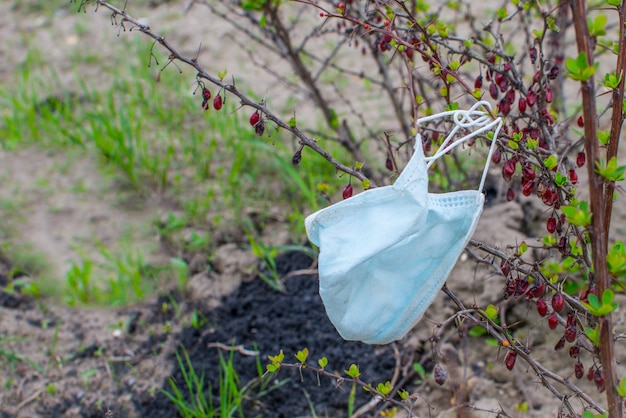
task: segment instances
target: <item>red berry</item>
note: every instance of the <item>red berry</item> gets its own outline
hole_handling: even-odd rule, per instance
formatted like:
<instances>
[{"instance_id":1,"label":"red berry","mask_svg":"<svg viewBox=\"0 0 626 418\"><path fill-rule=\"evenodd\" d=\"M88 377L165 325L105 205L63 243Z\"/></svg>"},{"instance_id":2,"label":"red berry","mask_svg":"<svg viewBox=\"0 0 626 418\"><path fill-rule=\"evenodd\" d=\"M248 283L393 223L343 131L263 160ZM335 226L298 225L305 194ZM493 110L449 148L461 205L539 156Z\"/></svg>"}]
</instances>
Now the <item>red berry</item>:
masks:
<instances>
[{"instance_id":1,"label":"red berry","mask_svg":"<svg viewBox=\"0 0 626 418\"><path fill-rule=\"evenodd\" d=\"M554 348L555 351L559 351L563 349L565 345L565 339L566 338L562 337L561 338L557 343Z\"/></svg>"},{"instance_id":2,"label":"red berry","mask_svg":"<svg viewBox=\"0 0 626 418\"><path fill-rule=\"evenodd\" d=\"M353 189L350 183L344 189L342 195L344 200L349 198L352 197L353 193Z\"/></svg>"},{"instance_id":3,"label":"red berry","mask_svg":"<svg viewBox=\"0 0 626 418\"><path fill-rule=\"evenodd\" d=\"M202 96L204 100L209 100L211 97L211 93L209 89L205 88L203 88L202 92Z\"/></svg>"},{"instance_id":4,"label":"red berry","mask_svg":"<svg viewBox=\"0 0 626 418\"><path fill-rule=\"evenodd\" d=\"M556 79L560 72L559 66L555 65L550 69L548 76L548 78L552 80Z\"/></svg>"},{"instance_id":5,"label":"red berry","mask_svg":"<svg viewBox=\"0 0 626 418\"><path fill-rule=\"evenodd\" d=\"M568 342L572 342L576 339L577 333L577 328L574 326L568 326L565 331L564 336L565 340Z\"/></svg>"},{"instance_id":6,"label":"red berry","mask_svg":"<svg viewBox=\"0 0 626 418\"><path fill-rule=\"evenodd\" d=\"M474 85L475 89L479 89L482 87L483 83L483 77L481 73L475 80L475 81Z\"/></svg>"},{"instance_id":7,"label":"red berry","mask_svg":"<svg viewBox=\"0 0 626 418\"><path fill-rule=\"evenodd\" d=\"M552 312L549 317L548 320L548 325L550 329L556 329L556 328L558 324L558 319L556 313Z\"/></svg>"},{"instance_id":8,"label":"red berry","mask_svg":"<svg viewBox=\"0 0 626 418\"><path fill-rule=\"evenodd\" d=\"M537 281L539 282L535 282L535 283L528 292L529 299L530 298L539 298L543 296L545 290L545 286L543 281Z\"/></svg>"},{"instance_id":9,"label":"red berry","mask_svg":"<svg viewBox=\"0 0 626 418\"><path fill-rule=\"evenodd\" d=\"M564 298L562 294L558 292L553 295L551 303L554 310L554 311L558 313L561 312L564 307L564 302L565 302Z\"/></svg>"},{"instance_id":10,"label":"red berry","mask_svg":"<svg viewBox=\"0 0 626 418\"><path fill-rule=\"evenodd\" d=\"M260 119L260 115L258 111L256 111L250 115L249 122L251 126L255 126L259 121Z\"/></svg>"},{"instance_id":11,"label":"red berry","mask_svg":"<svg viewBox=\"0 0 626 418\"><path fill-rule=\"evenodd\" d=\"M442 367L439 363L437 363L434 368L433 373L434 378L436 383L439 385L443 385L446 381L448 377L448 373L446 369Z\"/></svg>"},{"instance_id":12,"label":"red berry","mask_svg":"<svg viewBox=\"0 0 626 418\"><path fill-rule=\"evenodd\" d=\"M569 354L571 358L578 358L580 352L580 348L576 345L570 347ZM581 371L581 375L582 377L582 373Z\"/></svg>"},{"instance_id":13,"label":"red berry","mask_svg":"<svg viewBox=\"0 0 626 418\"><path fill-rule=\"evenodd\" d=\"M389 44L392 40L392 36L390 34L386 33L384 34L383 35L383 42L387 44Z\"/></svg>"},{"instance_id":14,"label":"red berry","mask_svg":"<svg viewBox=\"0 0 626 418\"><path fill-rule=\"evenodd\" d=\"M497 100L499 95L497 86L496 85L494 82L492 82L489 87L489 91L491 96L494 100Z\"/></svg>"},{"instance_id":15,"label":"red berry","mask_svg":"<svg viewBox=\"0 0 626 418\"><path fill-rule=\"evenodd\" d=\"M576 163L578 167L582 167L585 164L586 160L586 156L584 152L579 152L576 159Z\"/></svg>"},{"instance_id":16,"label":"red berry","mask_svg":"<svg viewBox=\"0 0 626 418\"><path fill-rule=\"evenodd\" d=\"M602 371L600 369L596 369L594 375L593 379L599 393L600 392L601 393L605 391L605 382Z\"/></svg>"},{"instance_id":17,"label":"red berry","mask_svg":"<svg viewBox=\"0 0 626 418\"><path fill-rule=\"evenodd\" d=\"M576 172L575 169L570 169L569 172L569 179L573 186L574 185L578 183L578 177Z\"/></svg>"},{"instance_id":18,"label":"red berry","mask_svg":"<svg viewBox=\"0 0 626 418\"><path fill-rule=\"evenodd\" d=\"M536 176L535 172L532 166L533 165L526 163L522 168L522 176L529 180L534 180Z\"/></svg>"},{"instance_id":19,"label":"red berry","mask_svg":"<svg viewBox=\"0 0 626 418\"><path fill-rule=\"evenodd\" d=\"M518 107L520 112L523 113L526 111L527 107L527 102L525 98L521 97L520 98L518 102Z\"/></svg>"},{"instance_id":20,"label":"red berry","mask_svg":"<svg viewBox=\"0 0 626 418\"><path fill-rule=\"evenodd\" d=\"M505 365L508 370L512 370L514 368L516 360L517 354L515 351L510 351L506 354L505 359Z\"/></svg>"},{"instance_id":21,"label":"red berry","mask_svg":"<svg viewBox=\"0 0 626 418\"><path fill-rule=\"evenodd\" d=\"M544 318L547 313L548 309L548 306L545 300L541 299L537 300L537 311L540 316Z\"/></svg>"},{"instance_id":22,"label":"red berry","mask_svg":"<svg viewBox=\"0 0 626 418\"><path fill-rule=\"evenodd\" d=\"M532 107L533 106L535 105L537 97L536 98L536 94L534 91L530 91L526 97L527 104Z\"/></svg>"},{"instance_id":23,"label":"red berry","mask_svg":"<svg viewBox=\"0 0 626 418\"><path fill-rule=\"evenodd\" d=\"M536 47L532 47L529 49L529 53L530 59L532 64L535 64L537 57L538 54L537 49Z\"/></svg>"},{"instance_id":24,"label":"red berry","mask_svg":"<svg viewBox=\"0 0 626 418\"><path fill-rule=\"evenodd\" d=\"M580 115L577 120L577 125L582 128L583 126L584 128L584 120L582 115Z\"/></svg>"},{"instance_id":25,"label":"red berry","mask_svg":"<svg viewBox=\"0 0 626 418\"><path fill-rule=\"evenodd\" d=\"M515 297L518 297L527 292L528 286L529 283L527 278L523 278L525 279L517 279L516 282L516 288L514 294Z\"/></svg>"},{"instance_id":26,"label":"red berry","mask_svg":"<svg viewBox=\"0 0 626 418\"><path fill-rule=\"evenodd\" d=\"M255 132L258 136L262 136L264 132L265 128L265 123L262 119L254 126L255 128Z\"/></svg>"},{"instance_id":27,"label":"red berry","mask_svg":"<svg viewBox=\"0 0 626 418\"><path fill-rule=\"evenodd\" d=\"M492 162L495 164L499 164L501 161L501 151L498 149L497 149L493 152L492 157Z\"/></svg>"},{"instance_id":28,"label":"red berry","mask_svg":"<svg viewBox=\"0 0 626 418\"><path fill-rule=\"evenodd\" d=\"M510 264L508 260L502 260L500 265L502 273L505 277L509 275L510 271Z\"/></svg>"},{"instance_id":29,"label":"red berry","mask_svg":"<svg viewBox=\"0 0 626 418\"><path fill-rule=\"evenodd\" d=\"M385 166L389 171L393 171L393 166L391 158L388 156L385 162Z\"/></svg>"},{"instance_id":30,"label":"red berry","mask_svg":"<svg viewBox=\"0 0 626 418\"><path fill-rule=\"evenodd\" d=\"M214 99L213 104L214 109L219 111L222 107L223 103L222 98L222 96L218 94Z\"/></svg>"},{"instance_id":31,"label":"red berry","mask_svg":"<svg viewBox=\"0 0 626 418\"><path fill-rule=\"evenodd\" d=\"M588 369L587 376L586 376L589 381L592 381L594 378L595 371L595 367L593 365Z\"/></svg>"},{"instance_id":32,"label":"red berry","mask_svg":"<svg viewBox=\"0 0 626 418\"><path fill-rule=\"evenodd\" d=\"M533 181L529 181L525 183L522 188L522 194L525 196L529 196L531 195L535 185Z\"/></svg>"},{"instance_id":33,"label":"red berry","mask_svg":"<svg viewBox=\"0 0 626 418\"><path fill-rule=\"evenodd\" d=\"M292 158L292 163L293 165L297 165L301 162L302 156L302 150L300 147L294 154Z\"/></svg>"},{"instance_id":34,"label":"red berry","mask_svg":"<svg viewBox=\"0 0 626 418\"><path fill-rule=\"evenodd\" d=\"M566 327L573 326L575 325L575 316L573 313L569 313L566 322Z\"/></svg>"},{"instance_id":35,"label":"red berry","mask_svg":"<svg viewBox=\"0 0 626 418\"><path fill-rule=\"evenodd\" d=\"M575 365L574 372L575 370L575 375L577 379L581 379L583 377L584 373L584 368L582 363L581 362L577 362Z\"/></svg>"},{"instance_id":36,"label":"red berry","mask_svg":"<svg viewBox=\"0 0 626 418\"><path fill-rule=\"evenodd\" d=\"M507 191L506 197L507 201L511 201L514 200L515 196L515 191L513 188L509 188Z\"/></svg>"},{"instance_id":37,"label":"red berry","mask_svg":"<svg viewBox=\"0 0 626 418\"><path fill-rule=\"evenodd\" d=\"M549 233L554 233L556 229L556 227L557 221L555 217L550 217L549 219L548 217L546 228Z\"/></svg>"},{"instance_id":38,"label":"red berry","mask_svg":"<svg viewBox=\"0 0 626 418\"><path fill-rule=\"evenodd\" d=\"M551 103L553 99L553 94L552 90L550 86L546 86L545 91L545 99L547 103Z\"/></svg>"}]
</instances>

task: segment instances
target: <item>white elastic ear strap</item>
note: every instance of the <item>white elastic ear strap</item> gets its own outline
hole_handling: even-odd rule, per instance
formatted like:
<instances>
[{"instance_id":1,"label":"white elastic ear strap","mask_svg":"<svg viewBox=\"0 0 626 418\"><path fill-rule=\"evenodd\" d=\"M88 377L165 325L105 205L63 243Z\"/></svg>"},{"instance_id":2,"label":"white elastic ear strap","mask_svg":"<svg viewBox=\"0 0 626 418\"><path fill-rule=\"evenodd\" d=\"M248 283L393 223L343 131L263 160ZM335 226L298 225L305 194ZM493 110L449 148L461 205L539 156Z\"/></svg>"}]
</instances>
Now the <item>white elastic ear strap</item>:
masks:
<instances>
[{"instance_id":1,"label":"white elastic ear strap","mask_svg":"<svg viewBox=\"0 0 626 418\"><path fill-rule=\"evenodd\" d=\"M482 192L493 153L495 149L496 139L498 138L502 123L501 117L493 120L487 112L476 110L480 106L484 106L491 110L490 103L483 101L479 101L467 111L460 110L448 111L422 118L417 121L418 127L420 123L447 116L453 116L456 125L448 135L437 152L433 156L425 158L428 169L437 160L454 148L470 139L475 137L486 131L496 127L479 187L479 192ZM481 128L471 132L458 140L453 141L454 137L460 128L471 128L474 127L479 127ZM418 133L419 138L415 140L420 139L419 143L421 143L421 137ZM471 118L476 116L476 120ZM448 146L451 141L452 143Z\"/></svg>"}]
</instances>

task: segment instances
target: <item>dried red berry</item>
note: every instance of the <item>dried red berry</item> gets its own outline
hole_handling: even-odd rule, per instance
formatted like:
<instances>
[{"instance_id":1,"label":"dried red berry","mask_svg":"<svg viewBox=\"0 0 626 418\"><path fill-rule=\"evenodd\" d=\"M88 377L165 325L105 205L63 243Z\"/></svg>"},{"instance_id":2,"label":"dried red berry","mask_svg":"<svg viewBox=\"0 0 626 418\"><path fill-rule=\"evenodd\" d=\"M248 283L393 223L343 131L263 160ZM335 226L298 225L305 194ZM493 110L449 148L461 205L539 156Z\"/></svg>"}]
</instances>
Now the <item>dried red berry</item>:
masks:
<instances>
[{"instance_id":1,"label":"dried red berry","mask_svg":"<svg viewBox=\"0 0 626 418\"><path fill-rule=\"evenodd\" d=\"M537 49L536 47L532 47L529 49L529 53L530 59L532 64L535 64L537 57L538 54Z\"/></svg>"},{"instance_id":2,"label":"dried red berry","mask_svg":"<svg viewBox=\"0 0 626 418\"><path fill-rule=\"evenodd\" d=\"M434 368L433 373L433 374L435 381L438 385L443 385L446 381L448 377L448 373L446 369L441 366L441 364L437 363Z\"/></svg>"},{"instance_id":3,"label":"dried red berry","mask_svg":"<svg viewBox=\"0 0 626 418\"><path fill-rule=\"evenodd\" d=\"M556 79L560 72L559 66L555 65L549 70L548 77L551 81L552 80Z\"/></svg>"},{"instance_id":4,"label":"dried red berry","mask_svg":"<svg viewBox=\"0 0 626 418\"><path fill-rule=\"evenodd\" d=\"M353 193L353 189L350 183L344 189L342 193L343 198L344 200L349 198L352 197Z\"/></svg>"},{"instance_id":5,"label":"dried red berry","mask_svg":"<svg viewBox=\"0 0 626 418\"><path fill-rule=\"evenodd\" d=\"M594 378L595 371L595 367L592 365L588 370L587 374L586 376L589 381L592 381Z\"/></svg>"},{"instance_id":6,"label":"dried red berry","mask_svg":"<svg viewBox=\"0 0 626 418\"><path fill-rule=\"evenodd\" d=\"M510 178L514 173L516 168L516 164L514 160L513 159L509 159L504 163L503 170L503 174Z\"/></svg>"},{"instance_id":7,"label":"dried red berry","mask_svg":"<svg viewBox=\"0 0 626 418\"><path fill-rule=\"evenodd\" d=\"M575 316L573 313L569 313L567 317L566 324L567 327L576 325L575 324Z\"/></svg>"},{"instance_id":8,"label":"dried red berry","mask_svg":"<svg viewBox=\"0 0 626 418\"><path fill-rule=\"evenodd\" d=\"M554 310L554 311L558 313L562 311L564 307L564 304L565 300L562 294L563 293L558 292L553 295L551 303Z\"/></svg>"},{"instance_id":9,"label":"dried red berry","mask_svg":"<svg viewBox=\"0 0 626 418\"><path fill-rule=\"evenodd\" d=\"M557 223L557 221L555 217L549 217L547 221L546 228L549 233L554 233L556 229Z\"/></svg>"},{"instance_id":10,"label":"dried red berry","mask_svg":"<svg viewBox=\"0 0 626 418\"><path fill-rule=\"evenodd\" d=\"M386 159L385 163L385 167L390 171L393 171L393 166L391 158L388 156Z\"/></svg>"},{"instance_id":11,"label":"dried red berry","mask_svg":"<svg viewBox=\"0 0 626 418\"><path fill-rule=\"evenodd\" d=\"M512 370L514 368L516 360L517 354L515 351L510 351L506 354L505 359L505 365L508 370Z\"/></svg>"},{"instance_id":12,"label":"dried red berry","mask_svg":"<svg viewBox=\"0 0 626 418\"><path fill-rule=\"evenodd\" d=\"M537 300L537 311L540 316L544 318L547 313L548 309L548 306L545 300L541 299Z\"/></svg>"},{"instance_id":13,"label":"dried red berry","mask_svg":"<svg viewBox=\"0 0 626 418\"><path fill-rule=\"evenodd\" d=\"M534 190L535 183L533 181L529 181L524 184L522 188L522 194L525 196L529 196L531 195L533 190Z\"/></svg>"},{"instance_id":14,"label":"dried red berry","mask_svg":"<svg viewBox=\"0 0 626 418\"><path fill-rule=\"evenodd\" d=\"M571 358L578 358L580 352L580 348L576 345L570 347L569 354ZM582 373L581 371L581 375L582 377Z\"/></svg>"},{"instance_id":15,"label":"dried red berry","mask_svg":"<svg viewBox=\"0 0 626 418\"><path fill-rule=\"evenodd\" d=\"M514 200L515 196L515 191L513 188L509 188L507 191L506 197L507 201L511 201Z\"/></svg>"},{"instance_id":16,"label":"dried red berry","mask_svg":"<svg viewBox=\"0 0 626 418\"><path fill-rule=\"evenodd\" d=\"M261 119L254 127L255 127L255 132L258 136L262 136L264 132L265 128L265 124L264 120Z\"/></svg>"},{"instance_id":17,"label":"dried red berry","mask_svg":"<svg viewBox=\"0 0 626 418\"><path fill-rule=\"evenodd\" d=\"M582 115L580 115L577 120L577 125L582 128L583 126L584 128L584 120Z\"/></svg>"},{"instance_id":18,"label":"dried red berry","mask_svg":"<svg viewBox=\"0 0 626 418\"><path fill-rule=\"evenodd\" d=\"M222 97L219 93L214 99L213 104L214 109L219 111L222 107L223 104Z\"/></svg>"},{"instance_id":19,"label":"dried red berry","mask_svg":"<svg viewBox=\"0 0 626 418\"><path fill-rule=\"evenodd\" d=\"M579 152L576 159L576 163L578 167L582 167L585 164L586 160L586 156L584 152Z\"/></svg>"},{"instance_id":20,"label":"dried red berry","mask_svg":"<svg viewBox=\"0 0 626 418\"><path fill-rule=\"evenodd\" d=\"M292 163L293 165L297 165L301 162L302 156L302 150L300 147L294 154L292 158Z\"/></svg>"},{"instance_id":21,"label":"dried red berry","mask_svg":"<svg viewBox=\"0 0 626 418\"><path fill-rule=\"evenodd\" d=\"M499 164L501 161L501 151L498 149L497 149L493 152L492 157L492 162L495 164Z\"/></svg>"},{"instance_id":22,"label":"dried red berry","mask_svg":"<svg viewBox=\"0 0 626 418\"><path fill-rule=\"evenodd\" d=\"M572 342L576 339L577 333L577 328L574 326L568 326L565 331L564 336L565 340L568 342Z\"/></svg>"},{"instance_id":23,"label":"dried red berry","mask_svg":"<svg viewBox=\"0 0 626 418\"><path fill-rule=\"evenodd\" d=\"M520 98L518 102L518 107L520 112L523 113L526 111L527 107L527 102L525 98L521 97Z\"/></svg>"},{"instance_id":24,"label":"dried red berry","mask_svg":"<svg viewBox=\"0 0 626 418\"><path fill-rule=\"evenodd\" d=\"M602 371L600 369L596 369L594 375L593 379L599 393L600 392L601 393L605 391L605 382Z\"/></svg>"},{"instance_id":25,"label":"dried red berry","mask_svg":"<svg viewBox=\"0 0 626 418\"><path fill-rule=\"evenodd\" d=\"M553 100L553 92L550 86L546 86L545 91L545 99L547 103L551 103Z\"/></svg>"},{"instance_id":26,"label":"dried red berry","mask_svg":"<svg viewBox=\"0 0 626 418\"><path fill-rule=\"evenodd\" d=\"M502 273L505 277L509 275L510 271L510 264L508 260L502 260L500 265Z\"/></svg>"},{"instance_id":27,"label":"dried red berry","mask_svg":"<svg viewBox=\"0 0 626 418\"><path fill-rule=\"evenodd\" d=\"M562 337L561 338L557 343L554 348L555 351L559 351L563 349L565 345L565 339L566 338Z\"/></svg>"},{"instance_id":28,"label":"dried red berry","mask_svg":"<svg viewBox=\"0 0 626 418\"><path fill-rule=\"evenodd\" d=\"M576 172L575 169L570 169L569 172L569 179L573 186L574 185L578 183L578 177Z\"/></svg>"},{"instance_id":29,"label":"dried red berry","mask_svg":"<svg viewBox=\"0 0 626 418\"><path fill-rule=\"evenodd\" d=\"M556 313L552 312L549 317L548 320L548 325L550 329L556 329L556 328L558 324L558 319Z\"/></svg>"},{"instance_id":30,"label":"dried red berry","mask_svg":"<svg viewBox=\"0 0 626 418\"><path fill-rule=\"evenodd\" d=\"M493 82L492 82L489 87L489 91L491 96L494 100L497 100L499 95L498 89L495 83Z\"/></svg>"},{"instance_id":31,"label":"dried red berry","mask_svg":"<svg viewBox=\"0 0 626 418\"><path fill-rule=\"evenodd\" d=\"M514 294L515 297L518 297L522 295L527 291L529 283L527 278L523 278L525 279L517 279L516 282L516 288Z\"/></svg>"},{"instance_id":32,"label":"dried red berry","mask_svg":"<svg viewBox=\"0 0 626 418\"><path fill-rule=\"evenodd\" d=\"M260 115L258 111L256 111L250 115L249 122L251 126L255 126L259 121L260 119Z\"/></svg>"},{"instance_id":33,"label":"dried red berry","mask_svg":"<svg viewBox=\"0 0 626 418\"><path fill-rule=\"evenodd\" d=\"M529 298L538 298L542 297L545 291L545 285L543 281L538 281L534 283L534 284L528 292Z\"/></svg>"},{"instance_id":34,"label":"dried red berry","mask_svg":"<svg viewBox=\"0 0 626 418\"><path fill-rule=\"evenodd\" d=\"M474 86L476 90L482 88L483 82L483 77L481 73L475 80Z\"/></svg>"},{"instance_id":35,"label":"dried red berry","mask_svg":"<svg viewBox=\"0 0 626 418\"><path fill-rule=\"evenodd\" d=\"M575 365L574 369L575 375L577 379L581 379L583 377L584 373L584 368L582 363L581 362L577 362Z\"/></svg>"}]
</instances>

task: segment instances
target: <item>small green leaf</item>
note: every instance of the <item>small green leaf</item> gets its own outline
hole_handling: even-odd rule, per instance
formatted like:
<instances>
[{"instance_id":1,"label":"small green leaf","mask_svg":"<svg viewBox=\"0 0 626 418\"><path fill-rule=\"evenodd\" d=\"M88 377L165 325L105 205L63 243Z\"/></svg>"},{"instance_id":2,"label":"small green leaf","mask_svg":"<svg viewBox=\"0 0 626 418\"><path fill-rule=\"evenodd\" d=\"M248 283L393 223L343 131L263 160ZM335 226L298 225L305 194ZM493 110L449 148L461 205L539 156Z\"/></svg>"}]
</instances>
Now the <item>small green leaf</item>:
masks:
<instances>
[{"instance_id":1,"label":"small green leaf","mask_svg":"<svg viewBox=\"0 0 626 418\"><path fill-rule=\"evenodd\" d=\"M323 369L324 369L328 363L328 359L325 357L323 357L318 360L318 364L322 370Z\"/></svg>"},{"instance_id":2,"label":"small green leaf","mask_svg":"<svg viewBox=\"0 0 626 418\"><path fill-rule=\"evenodd\" d=\"M497 12L497 17L499 21L503 20L508 17L508 13L506 9L507 8L499 8Z\"/></svg>"},{"instance_id":3,"label":"small green leaf","mask_svg":"<svg viewBox=\"0 0 626 418\"><path fill-rule=\"evenodd\" d=\"M309 353L308 347L307 349L306 347L302 350L298 351L295 355L295 356L298 360L301 363L305 363L308 357Z\"/></svg>"},{"instance_id":4,"label":"small green leaf","mask_svg":"<svg viewBox=\"0 0 626 418\"><path fill-rule=\"evenodd\" d=\"M495 307L494 305L490 304L485 311L484 310L486 316L491 320L495 320L496 319L498 315L498 311Z\"/></svg>"},{"instance_id":5,"label":"small green leaf","mask_svg":"<svg viewBox=\"0 0 626 418\"><path fill-rule=\"evenodd\" d=\"M599 346L600 345L599 332L599 325L595 325L597 326L593 329L585 327L584 330L585 333L590 340L595 346Z\"/></svg>"},{"instance_id":6,"label":"small green leaf","mask_svg":"<svg viewBox=\"0 0 626 418\"><path fill-rule=\"evenodd\" d=\"M606 0L606 3L611 6L618 7L622 6L621 5L621 0Z\"/></svg>"},{"instance_id":7,"label":"small green leaf","mask_svg":"<svg viewBox=\"0 0 626 418\"><path fill-rule=\"evenodd\" d=\"M523 255L528 249L528 245L524 242L522 242L519 246L518 254L521 255Z\"/></svg>"},{"instance_id":8,"label":"small green leaf","mask_svg":"<svg viewBox=\"0 0 626 418\"><path fill-rule=\"evenodd\" d=\"M607 164L602 159L596 162L596 172L606 179L610 181L624 181L624 171L626 170L626 166L618 166L617 160L614 155Z\"/></svg>"},{"instance_id":9,"label":"small green leaf","mask_svg":"<svg viewBox=\"0 0 626 418\"><path fill-rule=\"evenodd\" d=\"M563 186L568 183L568 177L559 172L558 171L555 175L555 184L558 186Z\"/></svg>"},{"instance_id":10,"label":"small green leaf","mask_svg":"<svg viewBox=\"0 0 626 418\"><path fill-rule=\"evenodd\" d=\"M271 363L273 364L267 364L267 366L266 367L268 371L273 373L274 372L278 371L280 367L280 364L275 364Z\"/></svg>"},{"instance_id":11,"label":"small green leaf","mask_svg":"<svg viewBox=\"0 0 626 418\"><path fill-rule=\"evenodd\" d=\"M607 255L607 259L608 269L611 274L615 277L620 277L626 275L626 249L623 241L618 241L611 247Z\"/></svg>"},{"instance_id":12,"label":"small green leaf","mask_svg":"<svg viewBox=\"0 0 626 418\"><path fill-rule=\"evenodd\" d=\"M415 362L414 364L413 362L413 369L418 375L422 380L426 377L426 372L422 365L419 363Z\"/></svg>"},{"instance_id":13,"label":"small green leaf","mask_svg":"<svg viewBox=\"0 0 626 418\"><path fill-rule=\"evenodd\" d=\"M598 130L598 138L599 142L603 145L607 145L610 140L610 130Z\"/></svg>"},{"instance_id":14,"label":"small green leaf","mask_svg":"<svg viewBox=\"0 0 626 418\"><path fill-rule=\"evenodd\" d=\"M296 127L296 121L295 117L291 117L288 122L289 127L294 128Z\"/></svg>"},{"instance_id":15,"label":"small green leaf","mask_svg":"<svg viewBox=\"0 0 626 418\"><path fill-rule=\"evenodd\" d=\"M550 170L554 170L557 166L558 162L556 157L555 155L551 155L551 156L544 160L544 165Z\"/></svg>"},{"instance_id":16,"label":"small green leaf","mask_svg":"<svg viewBox=\"0 0 626 418\"><path fill-rule=\"evenodd\" d=\"M364 190L368 190L371 186L371 183L369 179L364 179L361 183L362 187Z\"/></svg>"},{"instance_id":17,"label":"small green leaf","mask_svg":"<svg viewBox=\"0 0 626 418\"><path fill-rule=\"evenodd\" d=\"M376 390L380 393L385 396L389 395L390 392L391 394L392 389L390 381L386 381L383 385L383 383L379 383L376 388Z\"/></svg>"},{"instance_id":18,"label":"small green leaf","mask_svg":"<svg viewBox=\"0 0 626 418\"><path fill-rule=\"evenodd\" d=\"M620 381L619 386L617 386L617 391L620 397L624 398L625 396L626 398L626 377L623 377Z\"/></svg>"},{"instance_id":19,"label":"small green leaf","mask_svg":"<svg viewBox=\"0 0 626 418\"><path fill-rule=\"evenodd\" d=\"M351 364L348 370L344 370L345 373L349 376L355 379L359 377L361 373L357 365L353 364Z\"/></svg>"},{"instance_id":20,"label":"small green leaf","mask_svg":"<svg viewBox=\"0 0 626 418\"><path fill-rule=\"evenodd\" d=\"M508 142L508 146L512 149L515 150L519 149L519 147L518 143L513 140L509 140Z\"/></svg>"},{"instance_id":21,"label":"small green leaf","mask_svg":"<svg viewBox=\"0 0 626 418\"><path fill-rule=\"evenodd\" d=\"M397 391L397 392L401 400L405 400L408 399L409 395L409 392L403 389L401 389Z\"/></svg>"},{"instance_id":22,"label":"small green leaf","mask_svg":"<svg viewBox=\"0 0 626 418\"><path fill-rule=\"evenodd\" d=\"M614 298L614 293L611 289L607 289L603 292L601 302L595 294L588 294L588 303L584 302L581 302L589 311L592 314L596 316L605 316L616 310L618 307L618 303L613 302Z\"/></svg>"},{"instance_id":23,"label":"small green leaf","mask_svg":"<svg viewBox=\"0 0 626 418\"><path fill-rule=\"evenodd\" d=\"M566 215L567 222L573 225L583 227L587 226L591 224L592 215L588 209L588 202L584 201L580 203L578 207L572 206L564 206L561 208L562 212Z\"/></svg>"}]
</instances>

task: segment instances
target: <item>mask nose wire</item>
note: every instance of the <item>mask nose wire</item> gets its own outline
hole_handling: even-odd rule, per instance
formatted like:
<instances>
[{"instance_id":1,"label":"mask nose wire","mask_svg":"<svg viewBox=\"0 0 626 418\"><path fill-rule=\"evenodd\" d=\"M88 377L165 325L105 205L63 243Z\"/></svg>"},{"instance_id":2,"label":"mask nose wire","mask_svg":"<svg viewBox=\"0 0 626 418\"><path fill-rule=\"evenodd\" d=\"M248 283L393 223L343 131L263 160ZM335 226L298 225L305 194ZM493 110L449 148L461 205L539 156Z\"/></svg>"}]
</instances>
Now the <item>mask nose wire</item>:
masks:
<instances>
[{"instance_id":1,"label":"mask nose wire","mask_svg":"<svg viewBox=\"0 0 626 418\"><path fill-rule=\"evenodd\" d=\"M488 113L476 109L481 106L491 109L491 105L487 102L481 101L474 104L468 111L458 110L444 112L419 119L415 124L419 127L420 123L447 116L452 116L455 124L453 129L448 135L437 152L433 156L425 158L428 169L437 160L454 148L484 132L496 127L479 186L478 191L482 193L489 167L495 148L496 141L499 135L502 126L502 122L501 118L492 119ZM457 140L453 140L453 138L460 128L468 128L479 127L481 128L472 132ZM416 136L416 145L421 142L421 135Z\"/></svg>"}]
</instances>

